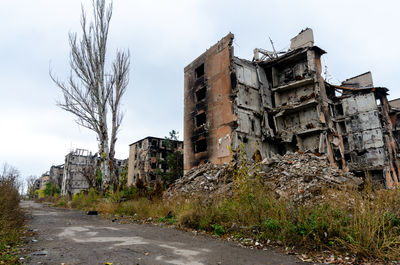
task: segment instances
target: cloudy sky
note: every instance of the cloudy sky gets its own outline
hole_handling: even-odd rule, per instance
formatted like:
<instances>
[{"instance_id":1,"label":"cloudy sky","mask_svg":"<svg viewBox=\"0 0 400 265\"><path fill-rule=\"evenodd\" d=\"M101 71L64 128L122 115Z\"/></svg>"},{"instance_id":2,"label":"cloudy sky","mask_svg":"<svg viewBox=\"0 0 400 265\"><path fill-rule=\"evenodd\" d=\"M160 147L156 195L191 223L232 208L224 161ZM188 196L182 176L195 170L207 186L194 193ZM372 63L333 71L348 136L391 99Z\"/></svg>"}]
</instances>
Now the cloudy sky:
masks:
<instances>
[{"instance_id":1,"label":"cloudy sky","mask_svg":"<svg viewBox=\"0 0 400 265\"><path fill-rule=\"evenodd\" d=\"M328 52L322 61L327 67L329 81L336 84L349 77L368 71L372 71L375 86L384 86L390 89L390 99L400 97L400 76L398 65L400 61L399 1L297 0L234 1L186 0L114 0L114 11L110 29L108 52L111 59L117 49L129 49L132 56L129 87L123 102L125 117L117 144L117 158L127 158L129 144L147 136L165 137L171 129L183 132L183 68L208 48L229 32L235 33L234 47L236 56L251 59L254 47L272 49L267 38L271 36L277 50L288 49L290 39L306 27L313 28L315 44ZM63 164L65 155L72 149L83 148L96 152L97 146L94 134L86 129L78 127L70 114L58 108L54 103L63 96L49 78L49 68L61 79L67 78L69 72L68 63L69 55L68 32L80 32L79 20L82 5L89 10L91 0L0 0L0 154L0 163L6 162L18 168L23 176L42 174L54 164Z\"/></svg>"}]
</instances>

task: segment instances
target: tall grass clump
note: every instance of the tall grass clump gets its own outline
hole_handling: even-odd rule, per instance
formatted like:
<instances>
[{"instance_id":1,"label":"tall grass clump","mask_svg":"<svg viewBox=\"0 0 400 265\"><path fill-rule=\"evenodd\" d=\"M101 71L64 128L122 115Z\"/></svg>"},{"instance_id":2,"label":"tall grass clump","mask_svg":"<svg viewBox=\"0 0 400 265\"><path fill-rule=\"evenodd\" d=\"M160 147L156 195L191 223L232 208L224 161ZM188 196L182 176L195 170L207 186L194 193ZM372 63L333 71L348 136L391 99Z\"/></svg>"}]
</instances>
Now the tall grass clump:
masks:
<instances>
[{"instance_id":1,"label":"tall grass clump","mask_svg":"<svg viewBox=\"0 0 400 265\"><path fill-rule=\"evenodd\" d=\"M339 253L345 251L363 257L386 260L400 260L400 190L374 189L367 179L361 191L348 187L324 188L319 200L313 199L305 204L286 198L279 198L274 191L269 189L260 176L260 165L249 161L245 155L241 154L238 161L232 165L230 171L235 189L233 198L220 199L209 202L199 199L190 199L177 214L179 222L182 226L209 231L220 235L226 232L230 232L240 237L251 237L261 241L273 240L285 246L302 248L314 251L329 250Z\"/></svg>"}]
</instances>

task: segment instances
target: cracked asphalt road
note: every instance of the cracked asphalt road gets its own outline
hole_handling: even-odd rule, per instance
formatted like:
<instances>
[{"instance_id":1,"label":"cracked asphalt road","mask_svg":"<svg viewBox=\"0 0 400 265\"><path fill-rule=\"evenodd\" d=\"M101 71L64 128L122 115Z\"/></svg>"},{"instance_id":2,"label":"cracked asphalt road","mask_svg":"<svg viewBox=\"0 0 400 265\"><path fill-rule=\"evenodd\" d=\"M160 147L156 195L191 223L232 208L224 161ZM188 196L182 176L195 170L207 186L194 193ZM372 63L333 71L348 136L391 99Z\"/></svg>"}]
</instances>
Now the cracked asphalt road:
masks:
<instances>
[{"instance_id":1,"label":"cracked asphalt road","mask_svg":"<svg viewBox=\"0 0 400 265\"><path fill-rule=\"evenodd\" d=\"M37 233L34 239L27 245L27 264L104 264L108 262L115 264L183 264L187 265L216 264L298 264L302 263L293 256L289 256L270 250L254 250L242 248L233 243L220 240L205 236L197 236L192 233L181 231L177 229L141 224L125 224L115 223L97 216L89 216L82 212L66 209L55 208L24 200L21 205L31 216L28 226Z\"/></svg>"}]
</instances>

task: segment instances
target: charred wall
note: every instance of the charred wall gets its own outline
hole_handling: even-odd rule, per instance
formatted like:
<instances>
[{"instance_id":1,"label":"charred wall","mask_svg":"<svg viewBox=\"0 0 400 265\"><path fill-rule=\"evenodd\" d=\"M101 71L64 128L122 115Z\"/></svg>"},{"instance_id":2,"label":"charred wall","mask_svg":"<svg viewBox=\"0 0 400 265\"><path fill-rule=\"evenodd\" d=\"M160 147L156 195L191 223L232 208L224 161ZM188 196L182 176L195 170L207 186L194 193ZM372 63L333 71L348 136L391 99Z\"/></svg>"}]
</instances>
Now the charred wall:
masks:
<instances>
[{"instance_id":1,"label":"charred wall","mask_svg":"<svg viewBox=\"0 0 400 265\"><path fill-rule=\"evenodd\" d=\"M233 55L233 49L232 44L233 38L233 34L229 34L218 42L185 68L184 73L184 140L185 144L184 155L184 167L185 171L207 161L218 164L230 161L230 152L227 146L230 146L232 137L232 129L238 117L233 113L232 98L232 83L236 82L235 77L230 75L232 71L231 62Z\"/></svg>"}]
</instances>

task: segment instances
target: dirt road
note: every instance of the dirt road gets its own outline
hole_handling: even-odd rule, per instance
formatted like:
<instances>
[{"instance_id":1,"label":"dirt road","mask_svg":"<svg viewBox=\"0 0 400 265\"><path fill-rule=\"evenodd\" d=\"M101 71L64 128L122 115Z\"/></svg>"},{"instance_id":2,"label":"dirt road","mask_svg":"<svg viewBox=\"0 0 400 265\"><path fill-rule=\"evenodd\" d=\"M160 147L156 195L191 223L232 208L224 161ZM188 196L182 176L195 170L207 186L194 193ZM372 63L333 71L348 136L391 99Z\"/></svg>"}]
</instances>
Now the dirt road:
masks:
<instances>
[{"instance_id":1,"label":"dirt road","mask_svg":"<svg viewBox=\"0 0 400 265\"><path fill-rule=\"evenodd\" d=\"M152 225L126 224L115 223L104 219L98 216L89 216L84 213L72 210L49 207L25 200L21 205L33 216L29 222L29 228L34 230L37 234L27 246L28 257L24 260L29 264L104 264L108 262L114 264L186 264L190 265L207 264L301 264L294 256L289 256L268 250L254 250L242 248L231 242L227 242L206 236L197 236L192 233L186 232L171 228L163 228Z\"/></svg>"}]
</instances>

